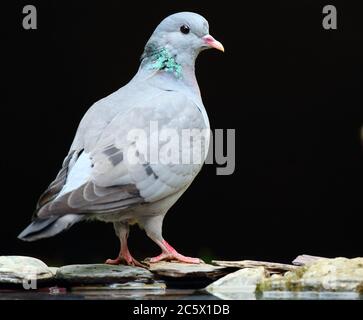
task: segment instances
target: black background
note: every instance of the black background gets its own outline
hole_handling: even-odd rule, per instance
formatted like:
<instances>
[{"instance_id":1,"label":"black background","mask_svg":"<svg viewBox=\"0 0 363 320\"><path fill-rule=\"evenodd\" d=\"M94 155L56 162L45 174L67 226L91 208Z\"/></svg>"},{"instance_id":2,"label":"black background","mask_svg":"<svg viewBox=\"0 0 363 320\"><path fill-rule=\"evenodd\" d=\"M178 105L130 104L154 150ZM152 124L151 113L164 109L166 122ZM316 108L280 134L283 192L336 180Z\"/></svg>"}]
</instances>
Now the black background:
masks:
<instances>
[{"instance_id":1,"label":"black background","mask_svg":"<svg viewBox=\"0 0 363 320\"><path fill-rule=\"evenodd\" d=\"M80 119L92 104L127 83L137 70L143 47L155 27L165 16L178 11L195 11L209 19L211 32L226 48L226 54L210 51L203 53L197 62L197 75L212 128L236 128L236 172L230 176L216 176L216 166L206 166L180 201L169 211L164 224L164 237L183 253L208 259L252 259L288 262L301 253L325 256L362 256L362 206L363 156L359 127L363 124L362 103L362 13L354 2L336 3L338 11L338 30L327 31L322 28L322 6L333 2L318 3L314 1L219 2L214 4L209 1L154 1L150 2L110 1L19 1L1 10L5 33L2 50L4 66L2 73L4 96L1 105L2 123L0 255L32 255L52 264L101 262L117 254L119 245L111 224L85 223L76 225L68 232L54 238L32 243L24 243L16 239L17 234L28 224L38 197L57 173L71 143ZM130 249L138 259L154 255L160 251L136 226L130 235ZM33 3L38 8L38 30L22 29L22 6Z\"/></svg>"}]
</instances>

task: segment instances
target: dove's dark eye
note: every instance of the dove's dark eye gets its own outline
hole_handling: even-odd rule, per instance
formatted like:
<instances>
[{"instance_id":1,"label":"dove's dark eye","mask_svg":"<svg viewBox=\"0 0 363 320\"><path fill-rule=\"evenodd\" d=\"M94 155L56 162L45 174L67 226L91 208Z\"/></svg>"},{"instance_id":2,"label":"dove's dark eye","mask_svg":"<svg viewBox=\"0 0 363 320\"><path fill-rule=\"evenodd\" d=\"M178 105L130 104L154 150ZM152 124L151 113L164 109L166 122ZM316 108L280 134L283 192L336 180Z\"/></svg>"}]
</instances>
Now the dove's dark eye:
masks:
<instances>
[{"instance_id":1,"label":"dove's dark eye","mask_svg":"<svg viewBox=\"0 0 363 320\"><path fill-rule=\"evenodd\" d=\"M180 31L184 34L188 34L190 31L190 30L189 26L185 25L183 25L180 27Z\"/></svg>"}]
</instances>

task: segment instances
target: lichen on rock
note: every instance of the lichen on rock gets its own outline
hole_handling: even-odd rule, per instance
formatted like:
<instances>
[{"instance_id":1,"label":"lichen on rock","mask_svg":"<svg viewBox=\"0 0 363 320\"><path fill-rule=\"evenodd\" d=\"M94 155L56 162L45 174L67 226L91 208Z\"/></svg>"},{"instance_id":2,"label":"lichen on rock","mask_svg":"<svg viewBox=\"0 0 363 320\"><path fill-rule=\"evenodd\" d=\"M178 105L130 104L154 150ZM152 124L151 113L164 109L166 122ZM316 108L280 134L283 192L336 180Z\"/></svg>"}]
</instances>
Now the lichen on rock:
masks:
<instances>
[{"instance_id":1,"label":"lichen on rock","mask_svg":"<svg viewBox=\"0 0 363 320\"><path fill-rule=\"evenodd\" d=\"M260 291L321 291L344 292L356 292L363 293L363 258L348 259L346 258L336 258L334 259L321 259L309 265L298 268L294 271L288 272L283 275L276 275L264 280L259 284L257 289Z\"/></svg>"}]
</instances>

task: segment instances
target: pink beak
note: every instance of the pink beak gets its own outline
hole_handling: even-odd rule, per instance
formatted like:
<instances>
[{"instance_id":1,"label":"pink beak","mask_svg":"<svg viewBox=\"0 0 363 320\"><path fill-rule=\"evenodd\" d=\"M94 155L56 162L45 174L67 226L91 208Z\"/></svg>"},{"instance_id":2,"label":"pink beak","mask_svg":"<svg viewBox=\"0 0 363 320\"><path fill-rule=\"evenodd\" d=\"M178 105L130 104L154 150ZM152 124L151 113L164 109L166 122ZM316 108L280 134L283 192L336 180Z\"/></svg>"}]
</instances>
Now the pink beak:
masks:
<instances>
[{"instance_id":1,"label":"pink beak","mask_svg":"<svg viewBox=\"0 0 363 320\"><path fill-rule=\"evenodd\" d=\"M221 42L220 42L215 39L210 35L207 35L203 37L204 42L209 46L207 47L214 48L223 52L225 51L224 48L224 47Z\"/></svg>"}]
</instances>

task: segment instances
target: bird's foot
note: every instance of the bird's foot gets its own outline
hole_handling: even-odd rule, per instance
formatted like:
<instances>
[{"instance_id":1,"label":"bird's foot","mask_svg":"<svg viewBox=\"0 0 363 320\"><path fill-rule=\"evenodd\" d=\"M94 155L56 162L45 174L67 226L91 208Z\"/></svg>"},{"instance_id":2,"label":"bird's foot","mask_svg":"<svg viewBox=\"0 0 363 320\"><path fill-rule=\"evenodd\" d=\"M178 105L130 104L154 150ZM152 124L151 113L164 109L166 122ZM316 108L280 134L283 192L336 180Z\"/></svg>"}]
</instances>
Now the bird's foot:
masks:
<instances>
[{"instance_id":1,"label":"bird's foot","mask_svg":"<svg viewBox=\"0 0 363 320\"><path fill-rule=\"evenodd\" d=\"M120 264L131 266L135 266L145 268L146 266L131 256L131 254L127 253L129 254L125 254L122 256L120 256L115 259L108 259L105 263L105 264L112 265L122 265Z\"/></svg>"},{"instance_id":2,"label":"bird's foot","mask_svg":"<svg viewBox=\"0 0 363 320\"><path fill-rule=\"evenodd\" d=\"M149 263L156 263L162 261L175 261L184 263L195 264L200 264L204 263L204 261L198 258L188 257L183 255L179 253L170 245L164 240L162 243L164 248L165 248L162 253L158 256L151 258L147 259L148 264Z\"/></svg>"},{"instance_id":3,"label":"bird's foot","mask_svg":"<svg viewBox=\"0 0 363 320\"><path fill-rule=\"evenodd\" d=\"M151 258L150 258L146 260L150 263L156 263L162 261L175 261L184 263L195 264L200 264L205 262L198 258L189 257L179 254L163 253L158 256Z\"/></svg>"},{"instance_id":4,"label":"bird's foot","mask_svg":"<svg viewBox=\"0 0 363 320\"><path fill-rule=\"evenodd\" d=\"M105 264L110 265L118 265L122 264L123 260L119 257L115 258L117 259L107 259L105 263Z\"/></svg>"}]
</instances>

